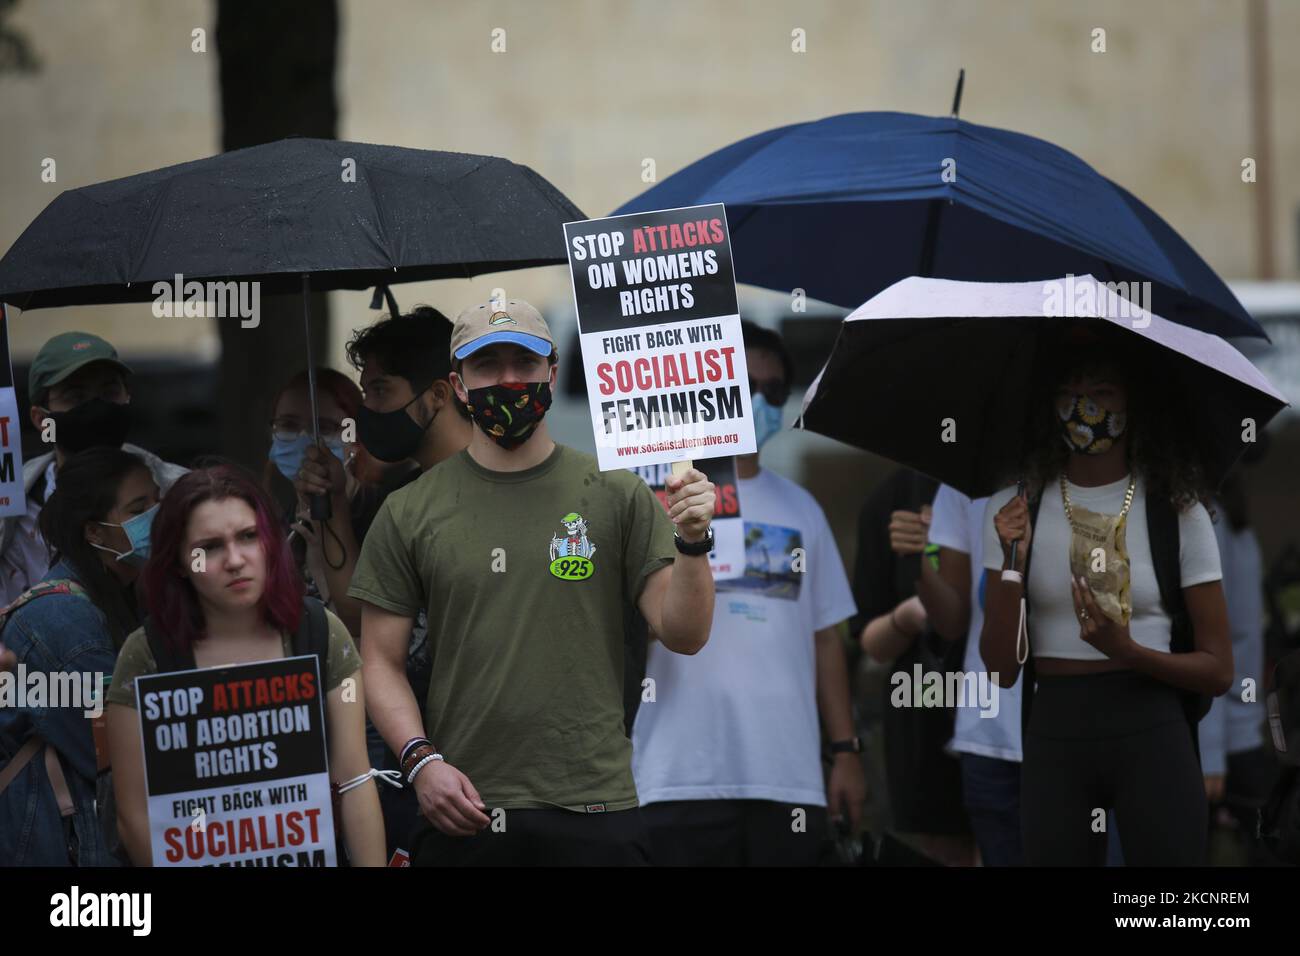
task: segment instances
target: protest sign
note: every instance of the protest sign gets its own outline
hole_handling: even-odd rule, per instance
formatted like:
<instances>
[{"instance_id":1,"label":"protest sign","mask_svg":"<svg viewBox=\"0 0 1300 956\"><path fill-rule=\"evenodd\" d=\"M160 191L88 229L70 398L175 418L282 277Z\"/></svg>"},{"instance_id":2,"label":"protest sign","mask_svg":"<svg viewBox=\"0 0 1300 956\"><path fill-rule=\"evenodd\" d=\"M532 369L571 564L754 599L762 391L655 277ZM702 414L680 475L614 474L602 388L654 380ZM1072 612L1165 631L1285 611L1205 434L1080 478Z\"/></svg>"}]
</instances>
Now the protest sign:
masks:
<instances>
[{"instance_id":1,"label":"protest sign","mask_svg":"<svg viewBox=\"0 0 1300 956\"><path fill-rule=\"evenodd\" d=\"M707 555L714 579L727 579L743 575L745 568L744 524L742 519L735 463L735 458L728 457L694 462L694 467L703 473L715 486L715 510L711 525L714 531L714 550ZM645 481L666 509L668 496L665 487L671 466L667 464L641 466L630 469Z\"/></svg>"},{"instance_id":2,"label":"protest sign","mask_svg":"<svg viewBox=\"0 0 1300 956\"><path fill-rule=\"evenodd\" d=\"M255 663L137 677L136 690L143 742L154 866L329 866L337 864L324 726L324 704L317 658L309 655Z\"/></svg>"},{"instance_id":3,"label":"protest sign","mask_svg":"<svg viewBox=\"0 0 1300 956\"><path fill-rule=\"evenodd\" d=\"M9 319L7 307L0 303L0 518L26 514L26 509L19 411L14 386L8 339Z\"/></svg>"},{"instance_id":4,"label":"protest sign","mask_svg":"<svg viewBox=\"0 0 1300 956\"><path fill-rule=\"evenodd\" d=\"M599 468L607 470L756 452L750 397L725 210L721 203L567 223L565 230Z\"/></svg>"}]
</instances>

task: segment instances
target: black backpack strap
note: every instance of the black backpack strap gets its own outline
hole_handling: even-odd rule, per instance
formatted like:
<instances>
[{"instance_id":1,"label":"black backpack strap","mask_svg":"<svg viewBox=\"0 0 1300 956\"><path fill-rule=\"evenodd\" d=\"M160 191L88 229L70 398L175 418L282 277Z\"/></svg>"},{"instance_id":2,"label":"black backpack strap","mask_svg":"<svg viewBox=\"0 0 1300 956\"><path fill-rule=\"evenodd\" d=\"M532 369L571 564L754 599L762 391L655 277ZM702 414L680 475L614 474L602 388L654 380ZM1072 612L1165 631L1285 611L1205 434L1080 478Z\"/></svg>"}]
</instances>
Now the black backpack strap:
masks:
<instances>
[{"instance_id":1,"label":"black backpack strap","mask_svg":"<svg viewBox=\"0 0 1300 956\"><path fill-rule=\"evenodd\" d=\"M328 659L330 639L329 624L324 604L317 598L305 596L303 600L303 609L298 628L291 642L293 656L317 656L323 709L327 713L328 708L324 701L328 670ZM335 829L336 857L340 866L350 866L345 844L342 837L342 822L340 796L336 788L331 784L331 794ZM327 749L329 743L328 726L328 720L324 727Z\"/></svg>"},{"instance_id":2,"label":"black backpack strap","mask_svg":"<svg viewBox=\"0 0 1300 956\"><path fill-rule=\"evenodd\" d=\"M329 628L323 604L318 599L307 597L304 601L304 612L301 616L298 628L291 642L293 654L298 656L315 654L319 659L321 680L326 678L329 644ZM188 670L196 667L192 648L182 654L173 653L164 640L162 635L150 617L145 617L143 624L146 638L159 673Z\"/></svg>"},{"instance_id":3,"label":"black backpack strap","mask_svg":"<svg viewBox=\"0 0 1300 956\"><path fill-rule=\"evenodd\" d=\"M298 628L292 640L292 649L295 656L316 655L319 660L320 677L322 681L326 680L329 645L329 627L324 606L320 600L312 597L304 597L304 605Z\"/></svg>"},{"instance_id":4,"label":"black backpack strap","mask_svg":"<svg viewBox=\"0 0 1300 956\"><path fill-rule=\"evenodd\" d=\"M303 610L297 630L291 641L291 649L294 656L306 656L313 655L317 656L320 685L319 691L323 696L326 692L326 683L328 679L329 633L329 626L324 605L318 598L306 596L303 599Z\"/></svg>"},{"instance_id":5,"label":"black backpack strap","mask_svg":"<svg viewBox=\"0 0 1300 956\"><path fill-rule=\"evenodd\" d=\"M1195 650L1193 629L1182 588L1180 551L1180 531L1178 513L1168 495L1149 489L1146 495L1147 525L1151 554L1162 606L1171 621L1171 653L1186 653ZM1213 699L1208 696L1189 692L1181 692L1198 757L1199 751L1197 726L1210 708Z\"/></svg>"},{"instance_id":6,"label":"black backpack strap","mask_svg":"<svg viewBox=\"0 0 1300 956\"><path fill-rule=\"evenodd\" d=\"M146 616L143 622L146 639L155 662L157 673L166 673L190 670L197 668L192 646L181 652L174 652L165 641L162 634L150 617Z\"/></svg>"},{"instance_id":7,"label":"black backpack strap","mask_svg":"<svg viewBox=\"0 0 1300 956\"><path fill-rule=\"evenodd\" d=\"M1172 624L1171 651L1177 653L1192 651L1194 643L1181 584L1180 531L1177 513L1171 501L1165 495L1148 491L1146 497L1147 527L1153 563L1162 605Z\"/></svg>"}]
</instances>

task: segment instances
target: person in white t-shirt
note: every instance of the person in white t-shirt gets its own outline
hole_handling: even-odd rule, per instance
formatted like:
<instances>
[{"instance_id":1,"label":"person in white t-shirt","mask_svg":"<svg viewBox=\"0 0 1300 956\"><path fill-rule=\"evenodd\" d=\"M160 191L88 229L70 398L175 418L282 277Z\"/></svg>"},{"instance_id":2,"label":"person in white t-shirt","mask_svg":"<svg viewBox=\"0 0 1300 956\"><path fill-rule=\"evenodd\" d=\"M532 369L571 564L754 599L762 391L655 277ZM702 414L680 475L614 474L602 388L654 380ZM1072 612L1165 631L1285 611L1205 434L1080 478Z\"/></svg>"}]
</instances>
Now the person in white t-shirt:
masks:
<instances>
[{"instance_id":1,"label":"person in white t-shirt","mask_svg":"<svg viewBox=\"0 0 1300 956\"><path fill-rule=\"evenodd\" d=\"M1120 330L1092 321L1098 332L1072 326L1055 349L1047 349L1024 471L1028 493L1007 488L993 495L987 508L983 563L990 571L980 654L1005 688L1014 684L1025 660L1034 666L1024 693L1034 692L1024 742L1021 807L1025 859L1028 865L1101 865L1106 857L1105 810L1114 808L1125 862L1131 866L1204 864L1207 840L1207 798L1194 742L1198 696L1219 696L1231 685L1233 666L1219 555L1195 460L1196 427L1180 404L1176 377L1160 373L1154 357ZM1181 596L1191 633L1174 628L1166 604L1180 595L1161 595L1154 556L1172 544L1166 539L1150 540L1148 511L1157 528L1177 529ZM1025 635L1021 597L1029 598ZM1039 502L1036 521L1031 521L1031 498Z\"/></svg>"},{"instance_id":2,"label":"person in white t-shirt","mask_svg":"<svg viewBox=\"0 0 1300 956\"><path fill-rule=\"evenodd\" d=\"M953 736L947 748L960 756L963 800L984 866L1020 866L1023 861L1020 828L1021 711L1019 682L1005 690L996 685L980 655L979 642L984 616L983 526L988 496L973 500L948 485L941 485L934 499L927 540L938 547L938 571L923 561L919 593L934 629L947 640L966 640L963 664L965 699L957 701Z\"/></svg>"},{"instance_id":3,"label":"person in white t-shirt","mask_svg":"<svg viewBox=\"0 0 1300 956\"><path fill-rule=\"evenodd\" d=\"M846 660L839 624L856 613L846 574L823 511L808 491L760 465L756 454L737 458L738 491L747 542L744 577L717 581L713 624L708 643L694 656L673 655L654 642L649 650L645 677L654 681L655 697L640 704L633 728L633 775L651 843L651 861L658 865L814 865L825 861L832 845L827 809L857 831L866 795L860 742L854 732ZM793 376L793 361L778 334L746 322L742 323L759 445L778 432ZM819 714L833 753L828 793L821 756Z\"/></svg>"}]
</instances>

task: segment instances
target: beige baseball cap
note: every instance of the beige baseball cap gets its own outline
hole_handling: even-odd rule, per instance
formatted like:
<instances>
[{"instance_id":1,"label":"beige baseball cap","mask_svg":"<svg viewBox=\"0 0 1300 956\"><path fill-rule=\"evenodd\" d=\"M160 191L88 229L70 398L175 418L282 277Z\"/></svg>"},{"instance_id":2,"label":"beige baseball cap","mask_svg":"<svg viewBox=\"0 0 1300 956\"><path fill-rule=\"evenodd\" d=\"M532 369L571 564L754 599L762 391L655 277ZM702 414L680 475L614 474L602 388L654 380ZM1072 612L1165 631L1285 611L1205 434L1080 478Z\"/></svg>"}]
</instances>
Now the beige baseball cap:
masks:
<instances>
[{"instance_id":1,"label":"beige baseball cap","mask_svg":"<svg viewBox=\"0 0 1300 956\"><path fill-rule=\"evenodd\" d=\"M466 308L455 319L450 346L452 359L461 360L483 347L502 342L509 342L523 346L540 355L549 356L554 347L552 336L543 317L531 304L522 300L497 300Z\"/></svg>"}]
</instances>

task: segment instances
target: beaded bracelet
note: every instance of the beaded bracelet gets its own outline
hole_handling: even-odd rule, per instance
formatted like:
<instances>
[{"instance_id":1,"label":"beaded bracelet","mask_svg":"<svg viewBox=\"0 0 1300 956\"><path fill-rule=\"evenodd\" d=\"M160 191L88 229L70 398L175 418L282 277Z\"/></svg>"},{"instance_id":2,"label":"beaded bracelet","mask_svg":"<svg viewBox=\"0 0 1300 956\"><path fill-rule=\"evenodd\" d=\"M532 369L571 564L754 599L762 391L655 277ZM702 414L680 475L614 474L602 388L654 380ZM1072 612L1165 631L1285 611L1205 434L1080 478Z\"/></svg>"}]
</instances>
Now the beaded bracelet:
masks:
<instances>
[{"instance_id":1,"label":"beaded bracelet","mask_svg":"<svg viewBox=\"0 0 1300 956\"><path fill-rule=\"evenodd\" d=\"M444 759L442 755L434 753L424 757L415 764L407 779L407 784L412 785L416 776L425 765L436 760L440 761Z\"/></svg>"}]
</instances>

